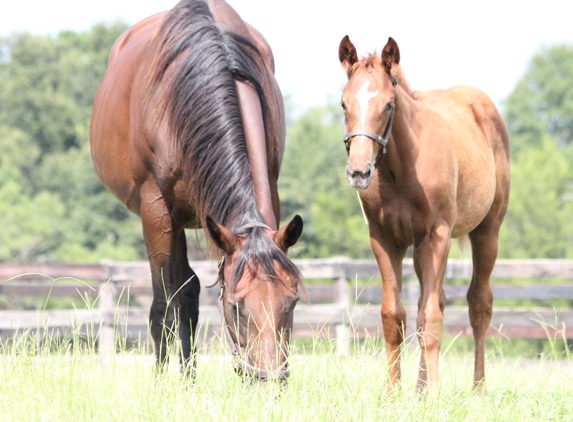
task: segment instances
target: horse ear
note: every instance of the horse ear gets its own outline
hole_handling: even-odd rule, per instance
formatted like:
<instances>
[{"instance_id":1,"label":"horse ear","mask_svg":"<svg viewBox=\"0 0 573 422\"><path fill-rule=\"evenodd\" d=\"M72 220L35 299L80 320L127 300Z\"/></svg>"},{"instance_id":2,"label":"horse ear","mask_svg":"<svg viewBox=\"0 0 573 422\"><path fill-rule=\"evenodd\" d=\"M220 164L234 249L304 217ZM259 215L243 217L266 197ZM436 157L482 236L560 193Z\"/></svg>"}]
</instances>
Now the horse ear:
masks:
<instances>
[{"instance_id":1,"label":"horse ear","mask_svg":"<svg viewBox=\"0 0 573 422\"><path fill-rule=\"evenodd\" d=\"M383 66L387 73L390 75L392 66L394 64L398 65L400 61L400 53L398 45L395 40L391 37L389 37L388 41L383 49L381 57Z\"/></svg>"},{"instance_id":2,"label":"horse ear","mask_svg":"<svg viewBox=\"0 0 573 422\"><path fill-rule=\"evenodd\" d=\"M347 34L342 40L339 46L339 59L342 66L348 75L350 75L353 66L358 60L357 53L355 47L352 43Z\"/></svg>"},{"instance_id":3,"label":"horse ear","mask_svg":"<svg viewBox=\"0 0 573 422\"><path fill-rule=\"evenodd\" d=\"M303 220L299 215L295 215L295 217L286 225L279 230L275 235L274 239L278 246L285 251L286 251L298 241L302 233L303 227Z\"/></svg>"},{"instance_id":4,"label":"horse ear","mask_svg":"<svg viewBox=\"0 0 573 422\"><path fill-rule=\"evenodd\" d=\"M229 230L223 226L218 224L209 216L206 216L206 221L207 228L210 237L217 246L219 248L229 255L233 254L236 248L237 242L238 237Z\"/></svg>"}]
</instances>

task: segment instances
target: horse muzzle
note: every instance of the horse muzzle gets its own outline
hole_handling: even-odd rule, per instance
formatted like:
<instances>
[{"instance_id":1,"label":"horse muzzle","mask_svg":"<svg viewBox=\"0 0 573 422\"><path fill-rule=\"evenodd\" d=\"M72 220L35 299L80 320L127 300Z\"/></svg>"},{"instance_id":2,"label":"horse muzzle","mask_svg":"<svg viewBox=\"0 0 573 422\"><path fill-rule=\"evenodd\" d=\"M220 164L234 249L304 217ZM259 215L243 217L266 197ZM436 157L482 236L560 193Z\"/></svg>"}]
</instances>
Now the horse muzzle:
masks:
<instances>
[{"instance_id":1,"label":"horse muzzle","mask_svg":"<svg viewBox=\"0 0 573 422\"><path fill-rule=\"evenodd\" d=\"M236 355L234 364L235 372L240 376L246 377L258 381L275 381L284 382L290 377L290 370L288 362L284 362L280 367L275 370L267 370L255 367L237 356Z\"/></svg>"},{"instance_id":2,"label":"horse muzzle","mask_svg":"<svg viewBox=\"0 0 573 422\"><path fill-rule=\"evenodd\" d=\"M351 187L358 189L367 189L371 182L374 170L374 165L367 163L365 170L357 170L351 169L350 164L347 164L346 171L346 175Z\"/></svg>"}]
</instances>

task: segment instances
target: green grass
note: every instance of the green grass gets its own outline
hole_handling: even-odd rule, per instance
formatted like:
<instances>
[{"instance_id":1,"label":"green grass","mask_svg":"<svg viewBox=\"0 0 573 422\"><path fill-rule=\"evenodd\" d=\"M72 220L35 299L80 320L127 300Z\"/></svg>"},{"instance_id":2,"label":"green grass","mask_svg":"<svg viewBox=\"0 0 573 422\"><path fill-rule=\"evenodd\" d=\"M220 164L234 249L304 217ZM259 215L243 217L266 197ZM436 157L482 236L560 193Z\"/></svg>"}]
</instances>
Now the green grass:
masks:
<instances>
[{"instance_id":1,"label":"green grass","mask_svg":"<svg viewBox=\"0 0 573 422\"><path fill-rule=\"evenodd\" d=\"M99 356L89 342L52 339L38 347L34 337L23 335L4 342L0 350L0 420L5 421L345 421L562 421L573 420L573 359L547 359L500 358L495 348L488 350L487 374L489 394L485 397L477 396L471 391L473 364L473 354L444 345L439 392L435 397L428 398L414 393L417 373L418 349L414 345L403 353L403 386L393 398L385 393L386 369L383 342L373 339L355 343L349 356L337 357L330 341L295 342L291 359L291 377L285 390L272 383L263 385L245 383L233 373L230 355L225 352L226 346L216 339L202 345L198 357L197 380L193 382L183 380L179 374L177 358L173 356L168 370L160 377L155 377L153 357L141 349L125 350L115 355Z\"/></svg>"}]
</instances>

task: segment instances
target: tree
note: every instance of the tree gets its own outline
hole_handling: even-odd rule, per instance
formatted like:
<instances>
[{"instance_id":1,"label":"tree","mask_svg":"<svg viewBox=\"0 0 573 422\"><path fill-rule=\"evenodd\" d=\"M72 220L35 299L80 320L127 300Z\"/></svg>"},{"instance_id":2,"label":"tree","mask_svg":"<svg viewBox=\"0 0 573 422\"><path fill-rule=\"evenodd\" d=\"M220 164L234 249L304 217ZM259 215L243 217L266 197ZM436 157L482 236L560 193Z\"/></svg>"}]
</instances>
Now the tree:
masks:
<instances>
[{"instance_id":1,"label":"tree","mask_svg":"<svg viewBox=\"0 0 573 422\"><path fill-rule=\"evenodd\" d=\"M511 169L512 187L510 205L500 235L500 257L509 258L573 258L573 179L573 145L560 148L551 137L544 135L540 144L521 149L513 160Z\"/></svg>"},{"instance_id":2,"label":"tree","mask_svg":"<svg viewBox=\"0 0 573 422\"><path fill-rule=\"evenodd\" d=\"M573 68L573 46L559 45L542 50L533 57L527 71L505 102L505 118L510 134L511 158L511 195L509 208L500 235L500 257L509 258L573 258L573 165Z\"/></svg>"},{"instance_id":3,"label":"tree","mask_svg":"<svg viewBox=\"0 0 573 422\"><path fill-rule=\"evenodd\" d=\"M3 224L0 240L0 261L57 261L94 262L104 257L114 259L137 259L143 257L144 249L139 221L105 190L95 175L89 149L89 124L94 97L107 67L107 58L113 42L126 28L125 24L117 23L110 25L100 24L85 32L64 31L55 36L39 36L23 33L0 39L0 143L3 153L0 159L0 214Z\"/></svg>"},{"instance_id":4,"label":"tree","mask_svg":"<svg viewBox=\"0 0 573 422\"><path fill-rule=\"evenodd\" d=\"M27 136L20 131L0 126L0 148L3 152L0 157L0 261L6 260L20 262L27 262L33 257L39 255L54 247L58 240L58 227L64 220L64 206L56 195L46 192L30 195L25 194L21 186L24 179L21 173L21 169L26 169L29 165L26 155L34 157L35 147Z\"/></svg>"},{"instance_id":5,"label":"tree","mask_svg":"<svg viewBox=\"0 0 573 422\"><path fill-rule=\"evenodd\" d=\"M570 145L573 141L573 45L556 45L549 48L544 48L532 58L527 71L505 102L505 118L511 137L512 155L514 156L524 148L541 144L547 134L560 145Z\"/></svg>"},{"instance_id":6,"label":"tree","mask_svg":"<svg viewBox=\"0 0 573 422\"><path fill-rule=\"evenodd\" d=\"M293 256L302 257L326 257L336 255L343 255L357 258L371 257L368 232L355 191L350 188L344 176L346 154L342 141L344 132L343 119L339 105L332 102L324 106L311 108L294 121L288 132L287 147L279 181L283 220L288 221L295 214L300 214L303 218L305 227L299 244L293 250Z\"/></svg>"}]
</instances>

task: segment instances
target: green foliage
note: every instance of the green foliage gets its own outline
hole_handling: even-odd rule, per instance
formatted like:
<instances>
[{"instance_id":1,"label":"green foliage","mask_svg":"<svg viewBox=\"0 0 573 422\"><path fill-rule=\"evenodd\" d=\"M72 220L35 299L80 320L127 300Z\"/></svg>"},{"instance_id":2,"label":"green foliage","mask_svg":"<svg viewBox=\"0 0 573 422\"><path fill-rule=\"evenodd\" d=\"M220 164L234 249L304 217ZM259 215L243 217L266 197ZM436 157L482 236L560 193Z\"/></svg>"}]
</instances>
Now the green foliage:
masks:
<instances>
[{"instance_id":1,"label":"green foliage","mask_svg":"<svg viewBox=\"0 0 573 422\"><path fill-rule=\"evenodd\" d=\"M510 132L512 189L509 209L500 236L500 258L573 258L573 225L570 217L573 213L573 141L573 46L555 46L543 50L532 59L529 69L505 103L505 117ZM343 135L342 117L337 105L330 104L309 110L292 124L280 184L284 218L289 218L296 212L302 215L305 221L305 229L300 246L295 252L298 256L317 257L344 255L355 257L371 257L367 232L355 193L349 188L343 174L346 156L340 141Z\"/></svg>"},{"instance_id":2,"label":"green foliage","mask_svg":"<svg viewBox=\"0 0 573 422\"><path fill-rule=\"evenodd\" d=\"M573 146L559 147L554 140L546 136L539 144L519 151L512 163L511 175L512 179L512 193L509 209L500 235L500 256L507 258L573 258L573 226L571 218L573 214L573 168L570 164L573 160Z\"/></svg>"},{"instance_id":3,"label":"green foliage","mask_svg":"<svg viewBox=\"0 0 573 422\"><path fill-rule=\"evenodd\" d=\"M573 137L573 45L556 45L542 50L532 58L528 70L505 102L505 117L511 136L512 154L516 154L525 148L541 144L546 134L562 145L572 144Z\"/></svg>"},{"instance_id":4,"label":"green foliage","mask_svg":"<svg viewBox=\"0 0 573 422\"><path fill-rule=\"evenodd\" d=\"M311 258L341 255L357 258L371 257L367 225L364 221L356 193L348 184L344 176L346 155L342 140L344 131L342 114L338 105L332 102L324 106L312 108L303 113L292 125L288 133L288 141L279 182L283 221L288 221L296 214L300 214L303 218L305 226L301 240L293 250L293 256Z\"/></svg>"},{"instance_id":5,"label":"green foliage","mask_svg":"<svg viewBox=\"0 0 573 422\"><path fill-rule=\"evenodd\" d=\"M573 258L573 226L571 217L573 213L573 141L573 46L558 45L541 51L533 57L528 70L505 102L505 118L510 132L512 185L510 204L500 236L500 257L509 258Z\"/></svg>"},{"instance_id":6,"label":"green foliage","mask_svg":"<svg viewBox=\"0 0 573 422\"><path fill-rule=\"evenodd\" d=\"M53 37L23 33L0 39L0 261L27 262L47 261L94 262L104 258L123 260L140 259L144 250L139 219L128 212L100 183L93 170L89 147L89 123L94 96L107 67L107 59L111 45L127 26L118 23L110 25L97 25L85 32L64 31ZM573 46L560 45L541 50L532 60L529 68L505 103L505 116L510 132L512 156L512 191L510 205L500 238L500 258L573 258L572 190L573 185L573 82ZM279 184L283 223L298 213L304 218L305 226L302 238L292 252L293 257L322 257L341 255L357 258L372 258L368 233L356 194L344 178L346 156L342 142L343 120L337 101L331 101L324 106L311 108L295 119L289 111L288 141ZM189 244L194 258L204 258L203 237L197 242L191 232Z\"/></svg>"},{"instance_id":7,"label":"green foliage","mask_svg":"<svg viewBox=\"0 0 573 422\"><path fill-rule=\"evenodd\" d=\"M2 218L2 229L0 233L0 261L26 262L43 261L92 262L105 258L124 260L140 258L144 249L137 217L131 216L125 208L106 191L97 178L91 161L89 145L89 125L93 99L107 67L107 58L113 42L126 28L125 24L118 23L111 25L98 24L86 32L63 31L54 37L23 33L0 39L0 145L2 152L0 159L0 214Z\"/></svg>"}]
</instances>

